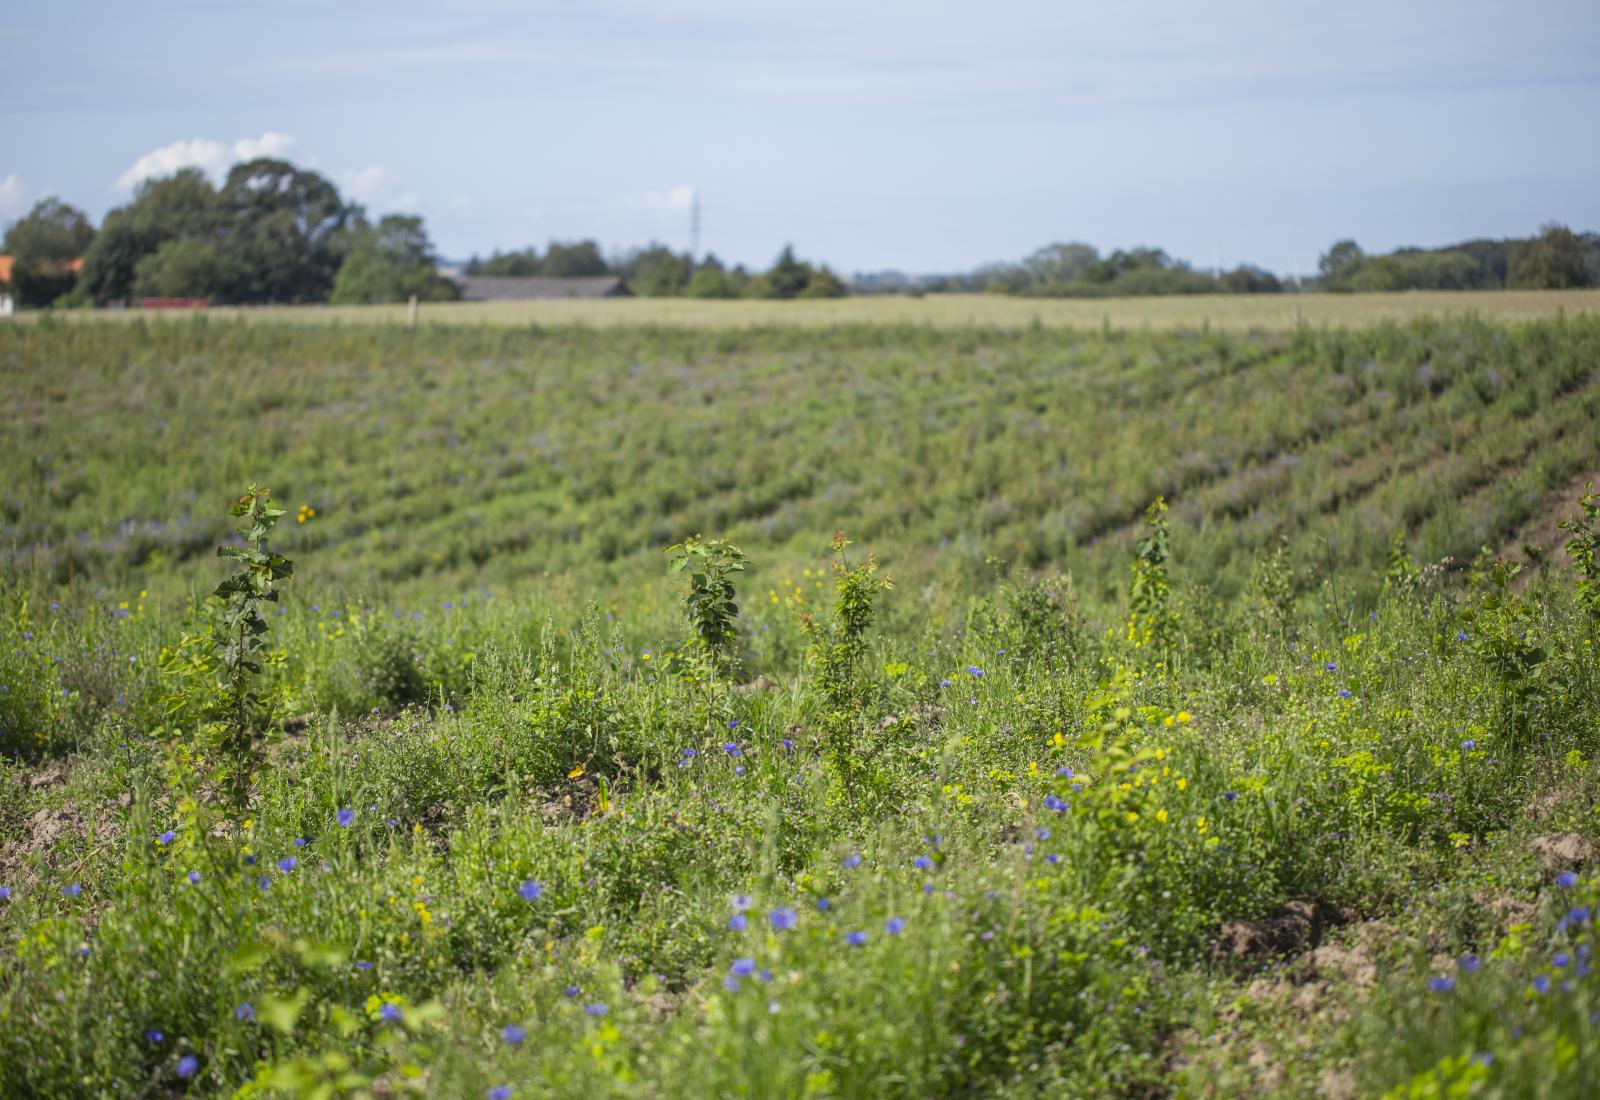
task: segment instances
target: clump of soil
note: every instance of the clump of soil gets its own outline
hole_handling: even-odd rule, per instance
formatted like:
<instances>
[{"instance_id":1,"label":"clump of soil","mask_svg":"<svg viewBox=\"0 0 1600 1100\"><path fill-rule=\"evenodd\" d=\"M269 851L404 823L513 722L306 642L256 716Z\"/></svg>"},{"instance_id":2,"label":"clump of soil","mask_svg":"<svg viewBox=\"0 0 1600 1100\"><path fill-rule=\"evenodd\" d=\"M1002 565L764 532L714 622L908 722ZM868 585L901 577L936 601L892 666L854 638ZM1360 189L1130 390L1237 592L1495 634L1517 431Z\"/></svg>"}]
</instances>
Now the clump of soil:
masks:
<instances>
[{"instance_id":1,"label":"clump of soil","mask_svg":"<svg viewBox=\"0 0 1600 1100\"><path fill-rule=\"evenodd\" d=\"M1295 900L1287 903L1271 916L1256 920L1232 920L1225 922L1210 946L1210 953L1214 961L1240 963L1258 961L1281 956L1298 954L1317 946L1329 921L1325 908L1315 901Z\"/></svg>"}]
</instances>

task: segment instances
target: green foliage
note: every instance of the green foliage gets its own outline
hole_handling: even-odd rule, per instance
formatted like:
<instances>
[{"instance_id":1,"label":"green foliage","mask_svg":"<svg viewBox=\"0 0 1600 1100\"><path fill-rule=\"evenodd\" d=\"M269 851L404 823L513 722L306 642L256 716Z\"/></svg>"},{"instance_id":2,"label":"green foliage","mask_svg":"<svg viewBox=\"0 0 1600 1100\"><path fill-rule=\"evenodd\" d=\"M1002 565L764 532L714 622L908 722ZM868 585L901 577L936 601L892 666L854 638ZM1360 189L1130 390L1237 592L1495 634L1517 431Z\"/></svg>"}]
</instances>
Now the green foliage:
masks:
<instances>
[{"instance_id":1,"label":"green foliage","mask_svg":"<svg viewBox=\"0 0 1600 1100\"><path fill-rule=\"evenodd\" d=\"M244 521L238 529L244 546L219 546L217 555L238 562L238 570L219 584L211 595L224 603L220 621L204 633L186 636L164 662L163 670L180 682L168 703L171 720L188 735L189 744L207 783L221 791L234 811L244 811L261 755L256 742L271 726L276 699L263 677L272 658L266 636L269 629L260 605L280 600L279 583L293 574L292 562L269 548L269 534L284 511L270 503L270 490L252 484L229 511Z\"/></svg>"},{"instance_id":2,"label":"green foliage","mask_svg":"<svg viewBox=\"0 0 1600 1100\"><path fill-rule=\"evenodd\" d=\"M1552 222L1543 227L1538 237L1517 244L1509 253L1506 285L1517 288L1540 289L1578 288L1592 285L1587 263L1584 242L1567 227Z\"/></svg>"},{"instance_id":3,"label":"green foliage","mask_svg":"<svg viewBox=\"0 0 1600 1100\"><path fill-rule=\"evenodd\" d=\"M1569 534L1564 547L1579 574L1576 586L1576 600L1595 620L1600 620L1600 499L1592 481L1586 483L1583 495L1578 501L1579 513L1560 522L1559 528Z\"/></svg>"},{"instance_id":4,"label":"green foliage","mask_svg":"<svg viewBox=\"0 0 1600 1100\"><path fill-rule=\"evenodd\" d=\"M332 304L363 304L406 301L413 295L420 301L444 301L458 296L454 284L437 273L433 251L420 217L390 214L383 217L374 227L361 220L350 231L345 245L346 253L334 282L330 297Z\"/></svg>"},{"instance_id":5,"label":"green foliage","mask_svg":"<svg viewBox=\"0 0 1600 1100\"><path fill-rule=\"evenodd\" d=\"M51 196L36 203L29 213L13 222L7 229L0 250L12 257L10 289L19 305L37 307L48 306L73 289L78 277L72 266L73 261L83 256L94 236L93 226L83 212Z\"/></svg>"},{"instance_id":6,"label":"green foliage","mask_svg":"<svg viewBox=\"0 0 1600 1100\"><path fill-rule=\"evenodd\" d=\"M671 556L668 568L669 575L688 571L689 587L682 600L684 616L692 632L690 646L699 648L707 658L712 676L727 674L736 660L735 646L738 636L739 607L735 601L734 575L745 571L748 559L742 550L726 538L706 540L696 535L666 549Z\"/></svg>"},{"instance_id":7,"label":"green foliage","mask_svg":"<svg viewBox=\"0 0 1600 1100\"><path fill-rule=\"evenodd\" d=\"M823 747L834 776L852 806L868 796L881 793L881 784L874 775L877 763L859 750L859 740L864 731L868 690L862 679L862 665L868 651L867 632L872 623L878 594L892 587L890 579L878 575L876 557L869 554L865 561L852 565L845 552L850 541L839 531L832 539L834 583L833 602L829 619L821 622L813 612L801 611L801 625L810 643L808 655L825 708L821 719Z\"/></svg>"},{"instance_id":8,"label":"green foliage","mask_svg":"<svg viewBox=\"0 0 1600 1100\"><path fill-rule=\"evenodd\" d=\"M128 301L137 296L136 285L141 263L156 263L154 256L169 245L184 241L184 250L160 262L158 266L197 267L203 257L216 250L227 219L215 188L200 169L187 167L166 178L146 180L138 185L132 202L110 211L85 254L81 285L91 302ZM226 269L231 257L225 255L207 259L217 270L208 273L205 283L187 279L177 294L183 296L210 296L229 284L234 276ZM159 293L177 276L160 270Z\"/></svg>"},{"instance_id":9,"label":"green foliage","mask_svg":"<svg viewBox=\"0 0 1600 1100\"><path fill-rule=\"evenodd\" d=\"M1171 604L1171 587L1167 566L1170 550L1166 500L1158 495L1146 510L1145 517L1148 530L1136 543L1128 593L1128 640L1138 647L1145 647L1158 659L1169 659L1178 636L1178 623Z\"/></svg>"}]
</instances>

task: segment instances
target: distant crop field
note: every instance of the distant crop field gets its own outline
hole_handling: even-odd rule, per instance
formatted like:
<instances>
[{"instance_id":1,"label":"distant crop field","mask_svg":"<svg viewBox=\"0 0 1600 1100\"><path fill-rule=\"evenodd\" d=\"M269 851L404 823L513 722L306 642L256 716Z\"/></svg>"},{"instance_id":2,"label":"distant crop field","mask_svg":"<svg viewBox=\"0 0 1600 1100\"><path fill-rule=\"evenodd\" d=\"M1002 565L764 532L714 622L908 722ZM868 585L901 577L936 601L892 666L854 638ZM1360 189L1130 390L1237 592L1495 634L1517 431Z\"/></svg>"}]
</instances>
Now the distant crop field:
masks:
<instances>
[{"instance_id":1,"label":"distant crop field","mask_svg":"<svg viewBox=\"0 0 1600 1100\"><path fill-rule=\"evenodd\" d=\"M1089 299L1040 299L987 295L870 296L818 301L729 301L659 298L427 304L420 311L423 323L517 325L660 325L694 328L740 328L776 325L905 324L944 327L1094 327L1172 329L1211 327L1235 331L1293 328L1296 324L1350 326L1423 317L1474 316L1490 320L1517 321L1600 312L1600 289L1561 291L1416 292L1373 294L1223 295ZM208 311L211 316L238 316L252 319L389 324L405 322L404 305L345 307L324 306L219 308ZM124 320L140 316L140 312L73 314ZM183 314L163 315L162 319L182 318Z\"/></svg>"}]
</instances>

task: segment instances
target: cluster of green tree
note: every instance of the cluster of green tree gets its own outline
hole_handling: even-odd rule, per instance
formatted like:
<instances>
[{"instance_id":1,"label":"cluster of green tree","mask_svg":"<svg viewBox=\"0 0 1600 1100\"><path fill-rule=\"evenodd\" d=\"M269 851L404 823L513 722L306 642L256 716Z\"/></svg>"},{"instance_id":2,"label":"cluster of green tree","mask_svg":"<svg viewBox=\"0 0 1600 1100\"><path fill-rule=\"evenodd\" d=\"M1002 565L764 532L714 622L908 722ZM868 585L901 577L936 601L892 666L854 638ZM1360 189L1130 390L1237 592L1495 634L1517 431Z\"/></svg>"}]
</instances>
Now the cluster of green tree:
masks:
<instances>
[{"instance_id":1,"label":"cluster of green tree","mask_svg":"<svg viewBox=\"0 0 1600 1100\"><path fill-rule=\"evenodd\" d=\"M1423 289L1561 289L1600 286L1600 233L1576 233L1561 224L1549 223L1534 238L1500 240L1476 239L1438 249L1403 248L1384 255L1367 255L1354 240L1337 241L1319 260L1319 288L1334 291L1389 291Z\"/></svg>"},{"instance_id":2,"label":"cluster of green tree","mask_svg":"<svg viewBox=\"0 0 1600 1100\"><path fill-rule=\"evenodd\" d=\"M570 243L550 242L542 257L534 247L508 252L496 252L487 259L473 258L464 267L465 274L493 276L581 276L614 275L624 278L633 294L649 297L736 298L766 298L770 299L840 297L850 293L845 283L828 268L797 259L791 245L786 247L766 272L752 272L742 265L728 266L712 254L697 262L689 253L677 253L657 241L607 262L593 239Z\"/></svg>"},{"instance_id":3,"label":"cluster of green tree","mask_svg":"<svg viewBox=\"0 0 1600 1100\"><path fill-rule=\"evenodd\" d=\"M916 280L913 292L985 292L1027 296L1094 297L1220 293L1276 293L1286 289L1277 275L1247 264L1219 274L1200 271L1157 248L1141 247L1116 250L1103 257L1097 248L1081 241L1046 245L1019 262L990 264L964 275L927 277ZM873 282L892 290L901 280L881 274Z\"/></svg>"},{"instance_id":4,"label":"cluster of green tree","mask_svg":"<svg viewBox=\"0 0 1600 1100\"><path fill-rule=\"evenodd\" d=\"M357 303L455 297L456 287L435 273L435 259L420 217L391 215L370 223L360 206L345 201L330 180L281 160L263 158L235 165L219 189L197 168L140 184L131 203L109 212L97 233L85 214L54 198L44 199L6 231L3 248L13 259L13 288L23 306L86 305L151 298L203 298L216 303Z\"/></svg>"}]
</instances>

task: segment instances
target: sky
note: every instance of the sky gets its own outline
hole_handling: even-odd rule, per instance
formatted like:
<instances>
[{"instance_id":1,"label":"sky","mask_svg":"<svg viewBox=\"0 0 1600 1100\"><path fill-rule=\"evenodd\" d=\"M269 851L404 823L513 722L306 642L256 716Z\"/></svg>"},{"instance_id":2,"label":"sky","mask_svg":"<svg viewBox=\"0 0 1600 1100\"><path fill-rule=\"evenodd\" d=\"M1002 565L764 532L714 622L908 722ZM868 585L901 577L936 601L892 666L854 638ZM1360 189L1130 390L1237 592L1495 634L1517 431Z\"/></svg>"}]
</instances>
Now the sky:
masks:
<instances>
[{"instance_id":1,"label":"sky","mask_svg":"<svg viewBox=\"0 0 1600 1100\"><path fill-rule=\"evenodd\" d=\"M400 3L207 0L203 3L10 3L0 13L0 224L53 193L98 218L129 199L138 180L195 164L219 178L236 159L274 154L317 169L370 211L420 213L446 258L593 236L610 252L656 240L688 248L691 195L700 198L701 252L764 267L785 244L840 271L948 272L1021 256L1050 241L1083 240L1105 249L1152 244L1203 267L1252 262L1283 273L1310 272L1331 241L1352 237L1369 251L1534 233L1547 220L1600 230L1600 10L1592 0L1344 0L1336 5L1225 0L1042 0L812 0L798 4L740 0Z\"/></svg>"}]
</instances>

